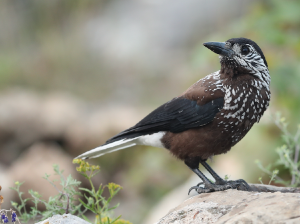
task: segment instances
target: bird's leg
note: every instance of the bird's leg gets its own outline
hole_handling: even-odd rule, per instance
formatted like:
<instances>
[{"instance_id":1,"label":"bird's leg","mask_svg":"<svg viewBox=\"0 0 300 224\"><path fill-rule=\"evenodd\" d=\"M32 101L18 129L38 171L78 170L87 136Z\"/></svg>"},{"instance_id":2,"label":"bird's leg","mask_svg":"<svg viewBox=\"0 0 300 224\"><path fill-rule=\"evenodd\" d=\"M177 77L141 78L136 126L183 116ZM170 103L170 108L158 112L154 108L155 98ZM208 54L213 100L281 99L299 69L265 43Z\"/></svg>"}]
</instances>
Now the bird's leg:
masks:
<instances>
[{"instance_id":1,"label":"bird's leg","mask_svg":"<svg viewBox=\"0 0 300 224\"><path fill-rule=\"evenodd\" d=\"M201 193L205 193L217 191L223 191L229 189L235 189L249 191L250 189L249 185L243 180L231 181L226 181L224 180L215 173L209 165L202 160L198 158L190 158L186 160L185 159L185 164L198 176L199 176L202 181L203 182L199 184L190 188L189 191L189 194L191 190L196 190L199 194ZM205 168L209 171L216 180L216 183L213 183L198 169L199 163L203 163ZM200 187L201 184L204 184L204 187Z\"/></svg>"},{"instance_id":2,"label":"bird's leg","mask_svg":"<svg viewBox=\"0 0 300 224\"><path fill-rule=\"evenodd\" d=\"M199 193L207 193L211 191L205 186L209 186L213 185L209 179L197 168L194 169L190 168L193 172L199 176L203 182L198 184L197 185L190 188L188 194L192 191L190 190L195 190ZM204 184L205 187L200 187L201 184Z\"/></svg>"},{"instance_id":3,"label":"bird's leg","mask_svg":"<svg viewBox=\"0 0 300 224\"><path fill-rule=\"evenodd\" d=\"M215 184L219 185L223 185L226 184L226 181L221 178L206 162L205 160L200 160L200 162L207 171L212 175L215 180Z\"/></svg>"},{"instance_id":4,"label":"bird's leg","mask_svg":"<svg viewBox=\"0 0 300 224\"><path fill-rule=\"evenodd\" d=\"M245 191L249 191L250 189L250 187L245 180L241 179L234 181L227 181L223 179L207 164L205 160L200 160L200 162L207 171L212 175L215 180L215 184L218 185L227 185L227 184L231 185L233 189L243 190Z\"/></svg>"},{"instance_id":5,"label":"bird's leg","mask_svg":"<svg viewBox=\"0 0 300 224\"><path fill-rule=\"evenodd\" d=\"M189 194L191 190L196 190L199 194L202 193L206 193L216 191L222 191L231 188L233 188L229 185L217 185L211 182L199 169L199 163L201 159L199 158L197 158L193 157L195 158L190 158L186 160L185 159L185 164L198 176L199 176L202 181L204 185L204 187L200 187L199 185L203 184L201 183L199 184L190 188L189 190Z\"/></svg>"},{"instance_id":6,"label":"bird's leg","mask_svg":"<svg viewBox=\"0 0 300 224\"><path fill-rule=\"evenodd\" d=\"M202 181L202 182L197 185L190 188L188 193L189 195L190 191L194 189L195 190L200 193L199 191L201 191L201 193L209 192L210 191L202 187L199 186L202 184L206 185L204 186L208 186L212 185L211 181L198 169L199 165L200 158L194 157L192 158L188 158L184 161L187 166L198 176L199 176Z\"/></svg>"},{"instance_id":7,"label":"bird's leg","mask_svg":"<svg viewBox=\"0 0 300 224\"><path fill-rule=\"evenodd\" d=\"M227 182L224 183L226 184L222 184L220 185L212 183L201 171L197 168L194 169L190 168L193 172L199 176L203 182L198 184L199 185L194 186L190 188L188 194L189 194L191 190L196 190L199 194L202 193L207 193L217 191L223 191L228 189L237 188ZM200 187L201 184L204 184L204 187Z\"/></svg>"}]
</instances>

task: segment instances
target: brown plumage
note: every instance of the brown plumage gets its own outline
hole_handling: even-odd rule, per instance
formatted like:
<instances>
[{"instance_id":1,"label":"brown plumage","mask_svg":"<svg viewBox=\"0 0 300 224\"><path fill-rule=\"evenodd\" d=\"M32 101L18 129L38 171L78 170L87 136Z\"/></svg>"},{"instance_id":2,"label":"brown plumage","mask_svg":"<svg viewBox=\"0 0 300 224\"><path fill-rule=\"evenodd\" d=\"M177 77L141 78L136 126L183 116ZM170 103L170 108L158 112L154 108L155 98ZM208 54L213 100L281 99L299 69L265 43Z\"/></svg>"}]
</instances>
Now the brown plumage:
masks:
<instances>
[{"instance_id":1,"label":"brown plumage","mask_svg":"<svg viewBox=\"0 0 300 224\"><path fill-rule=\"evenodd\" d=\"M201 178L203 186L198 185L189 189L194 189L199 193L224 190L230 188L242 190L250 190L249 186L244 180L226 181L218 176L205 161L210 157L227 152L233 146L242 139L255 123L259 121L269 104L270 98L270 79L267 62L261 50L255 42L245 38L234 38L224 42L210 42L203 45L220 55L221 70L211 74L200 80L192 86L180 96L175 98L159 107L134 126L109 139L106 143L77 157L85 159L97 157L107 153L141 144L165 148L178 158L184 161L187 166ZM198 168L200 162L212 175L216 180L213 184Z\"/></svg>"},{"instance_id":2,"label":"brown plumage","mask_svg":"<svg viewBox=\"0 0 300 224\"><path fill-rule=\"evenodd\" d=\"M209 123L203 126L178 133L166 132L161 140L165 147L175 156L182 160L190 159L188 157L198 157L203 160L205 160L212 156L227 152L233 146L242 139L251 128L256 121L257 123L268 106L270 91L264 87L258 90L257 87L252 85L254 78L247 70L241 70L236 77L234 74L234 68L227 69L223 64L219 76L223 86L230 86L229 91L234 91L231 102L237 106L233 109L228 109L224 108L216 114L215 118ZM214 78L216 75L212 74L200 80L183 93L181 97L196 101L198 105L203 105L213 100L221 97L225 98L225 90L217 86ZM229 116L242 109L241 118Z\"/></svg>"}]
</instances>

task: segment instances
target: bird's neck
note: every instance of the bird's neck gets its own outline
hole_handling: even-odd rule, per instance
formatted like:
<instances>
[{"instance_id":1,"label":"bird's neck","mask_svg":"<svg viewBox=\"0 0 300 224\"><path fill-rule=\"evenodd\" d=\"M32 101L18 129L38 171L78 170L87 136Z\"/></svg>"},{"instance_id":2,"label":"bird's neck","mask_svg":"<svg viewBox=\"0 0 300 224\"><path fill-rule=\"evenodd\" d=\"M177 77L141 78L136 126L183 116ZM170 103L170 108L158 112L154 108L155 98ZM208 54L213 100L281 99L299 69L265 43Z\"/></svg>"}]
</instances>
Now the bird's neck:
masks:
<instances>
[{"instance_id":1,"label":"bird's neck","mask_svg":"<svg viewBox=\"0 0 300 224\"><path fill-rule=\"evenodd\" d=\"M227 77L228 78L235 78L239 76L244 75L251 74L251 70L247 69L244 67L238 67L225 64L221 64L221 67L220 74Z\"/></svg>"},{"instance_id":2,"label":"bird's neck","mask_svg":"<svg viewBox=\"0 0 300 224\"><path fill-rule=\"evenodd\" d=\"M270 85L270 78L269 71L266 67L266 69L260 71L256 70L251 70L244 67L235 67L229 66L225 64L221 64L220 77L220 78L224 80L228 80L230 82L235 82L235 81L239 82L243 81L250 82L255 81L255 83L259 83L259 86L263 86L268 89L269 89Z\"/></svg>"}]
</instances>

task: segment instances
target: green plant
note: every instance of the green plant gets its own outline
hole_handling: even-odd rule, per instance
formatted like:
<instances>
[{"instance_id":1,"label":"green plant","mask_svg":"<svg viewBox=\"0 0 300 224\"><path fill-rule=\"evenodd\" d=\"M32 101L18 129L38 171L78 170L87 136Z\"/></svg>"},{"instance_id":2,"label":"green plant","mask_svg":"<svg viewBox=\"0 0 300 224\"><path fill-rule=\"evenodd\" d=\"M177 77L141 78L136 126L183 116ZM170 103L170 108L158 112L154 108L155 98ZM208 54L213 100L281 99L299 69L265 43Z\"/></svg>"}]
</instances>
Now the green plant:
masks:
<instances>
[{"instance_id":1,"label":"green plant","mask_svg":"<svg viewBox=\"0 0 300 224\"><path fill-rule=\"evenodd\" d=\"M270 179L269 184L273 181L276 183L284 184L282 185L287 186L295 187L300 186L300 163L299 159L300 147L300 125L298 125L297 130L295 134L291 134L287 129L288 125L285 118L281 117L280 113L277 113L275 119L275 123L282 133L282 138L285 144L275 150L280 158L273 164L270 164L266 167L264 167L259 160L255 161L259 168L266 174L270 175ZM286 180L283 178L278 176L279 172L278 166L283 166L288 172L290 176L290 180ZM260 176L259 181L262 182L262 178Z\"/></svg>"},{"instance_id":2,"label":"green plant","mask_svg":"<svg viewBox=\"0 0 300 224\"><path fill-rule=\"evenodd\" d=\"M88 210L92 211L96 216L95 220L95 224L104 224L131 223L123 220L119 220L120 216L114 219L110 219L109 216L110 211L118 207L119 204L115 205L116 206L110 207L109 205L112 199L122 188L121 186L114 183L110 183L106 186L102 186L102 184L96 189L91 179L100 171L100 167L98 166L91 165L87 162L80 159L73 159L73 163L80 165L75 169L81 174L88 180L91 186L91 190L84 188L78 188L81 190L89 194L84 196L88 203L86 203L80 199L79 200L84 207ZM109 196L107 199L104 197L102 195L105 189L106 187L109 192ZM82 217L89 221L83 214Z\"/></svg>"},{"instance_id":3,"label":"green plant","mask_svg":"<svg viewBox=\"0 0 300 224\"><path fill-rule=\"evenodd\" d=\"M20 205L16 202L11 202L13 207L17 210L20 215L20 220L27 222L31 219L36 219L38 218L45 219L55 214L62 214L67 213L76 214L74 213L80 214L81 210L80 205L76 205L76 195L81 195L76 188L80 185L81 181L74 180L70 174L66 179L63 174L63 170L60 170L58 165L52 165L56 176L57 174L60 179L56 179L52 181L49 179L50 175L46 173L43 178L47 180L58 192L58 194L52 197L49 197L48 201L41 199L41 196L38 192L31 190L28 191L32 198L22 199L23 192L20 191L20 187L21 187L23 183L15 182L15 186L10 189L17 191L20 201ZM29 212L26 210L26 204L30 200L34 205ZM39 203L43 204L47 210L44 211L38 211L38 205ZM60 180L60 188L54 183Z\"/></svg>"},{"instance_id":4,"label":"green plant","mask_svg":"<svg viewBox=\"0 0 300 224\"><path fill-rule=\"evenodd\" d=\"M81 165L76 169L79 172L89 180L92 190L77 187L82 183L76 180L70 174L66 179L64 176L58 165L53 165L55 175L59 176L60 179L50 180L50 175L46 174L43 178L47 180L59 193L53 197L49 197L48 201L42 199L40 194L38 192L31 190L28 191L32 198L23 199L24 192L19 191L23 183L16 181L15 184L11 189L16 191L20 199L20 203L11 201L12 206L16 209L19 214L19 219L23 222L27 222L30 220L34 220L38 219L43 220L55 214L59 214L70 213L81 217L90 222L84 214L88 211L96 213L95 224L129 224L130 222L118 219L121 217L119 217L112 220L108 216L110 211L114 209L119 205L110 208L109 204L111 200L118 192L122 188L118 184L110 183L106 186L100 185L97 191L96 191L91 179L94 176L99 172L99 166L91 166L86 162L79 160L74 160L75 163L79 163ZM82 201L79 197L83 194L79 191L88 192L90 197L83 195L87 200L87 202ZM105 188L109 190L110 196L107 200L102 195ZM43 204L46 208L45 211L41 211L37 208L39 204ZM33 205L29 212L26 205L30 201ZM59 181L59 186L55 183Z\"/></svg>"}]
</instances>

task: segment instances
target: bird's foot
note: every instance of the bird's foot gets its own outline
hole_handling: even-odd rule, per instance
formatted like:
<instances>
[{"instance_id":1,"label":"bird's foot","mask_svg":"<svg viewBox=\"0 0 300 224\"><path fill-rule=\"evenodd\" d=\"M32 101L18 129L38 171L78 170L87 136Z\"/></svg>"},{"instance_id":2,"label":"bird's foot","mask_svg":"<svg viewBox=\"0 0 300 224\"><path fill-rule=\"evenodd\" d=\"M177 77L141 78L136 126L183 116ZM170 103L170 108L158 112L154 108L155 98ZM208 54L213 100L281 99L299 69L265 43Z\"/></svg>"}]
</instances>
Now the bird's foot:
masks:
<instances>
[{"instance_id":1,"label":"bird's foot","mask_svg":"<svg viewBox=\"0 0 300 224\"><path fill-rule=\"evenodd\" d=\"M194 186L190 188L188 194L193 190L197 190L195 191L200 194L203 193L207 193L217 191L222 191L233 188L228 184L229 185L217 185L212 183L210 184L205 184L204 187L199 186L203 183L200 183L196 186Z\"/></svg>"},{"instance_id":2,"label":"bird's foot","mask_svg":"<svg viewBox=\"0 0 300 224\"><path fill-rule=\"evenodd\" d=\"M189 190L188 195L192 190L196 190L199 194L203 193L207 193L217 191L223 191L229 189L235 189L245 191L250 191L251 189L247 182L241 179L234 181L224 181L224 180L221 182L217 181L215 184L213 183L204 184L204 188L199 186L203 184L203 182L201 182L195 186L191 187Z\"/></svg>"},{"instance_id":3,"label":"bird's foot","mask_svg":"<svg viewBox=\"0 0 300 224\"><path fill-rule=\"evenodd\" d=\"M251 191L251 188L245 180L241 179L233 181L226 181L228 185L229 183L232 187L232 189L235 189L243 191Z\"/></svg>"}]
</instances>

